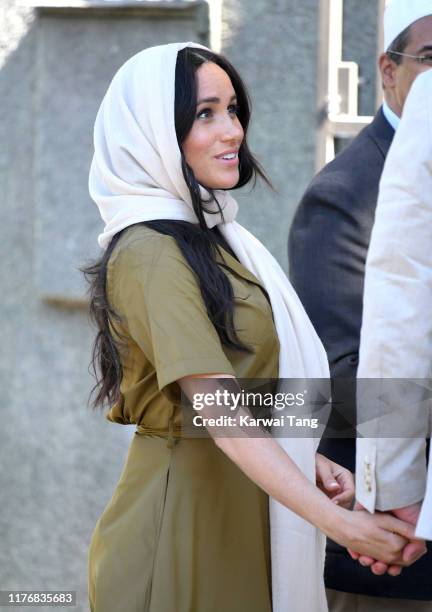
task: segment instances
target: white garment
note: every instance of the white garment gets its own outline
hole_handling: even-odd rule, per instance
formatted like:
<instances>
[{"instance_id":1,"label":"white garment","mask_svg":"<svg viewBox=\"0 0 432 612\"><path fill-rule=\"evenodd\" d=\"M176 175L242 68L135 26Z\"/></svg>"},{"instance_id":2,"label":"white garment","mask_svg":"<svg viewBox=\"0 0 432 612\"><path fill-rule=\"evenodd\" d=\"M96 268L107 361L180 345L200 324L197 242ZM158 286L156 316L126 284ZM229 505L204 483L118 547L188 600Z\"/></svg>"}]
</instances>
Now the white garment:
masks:
<instances>
[{"instance_id":1,"label":"white garment","mask_svg":"<svg viewBox=\"0 0 432 612\"><path fill-rule=\"evenodd\" d=\"M178 51L187 46L201 47L193 43L177 43L144 50L128 60L115 75L103 100L96 119L94 134L95 152L90 172L89 189L106 225L98 243L105 248L112 236L125 227L141 221L160 219L176 219L197 223L181 168L181 156L175 133L174 114L175 70ZM223 224L220 214L205 215L208 227L218 225L241 263L260 279L269 294L280 344L279 378L329 378L326 353L298 298L278 263L259 241L235 221L237 204L227 191L216 191L226 220ZM272 561L274 612L323 612L327 610L323 579L325 537L317 529L271 500ZM279 441L309 480L315 481L315 454L318 440L288 438Z\"/></svg>"},{"instance_id":2,"label":"white garment","mask_svg":"<svg viewBox=\"0 0 432 612\"><path fill-rule=\"evenodd\" d=\"M383 113L386 119L391 126L396 132L398 128L400 123L400 119L388 105L384 100L382 107Z\"/></svg>"},{"instance_id":3,"label":"white garment","mask_svg":"<svg viewBox=\"0 0 432 612\"><path fill-rule=\"evenodd\" d=\"M377 209L366 266L363 320L361 335L358 379L431 379L432 367L432 69L417 77L406 102L401 122L388 155L381 180ZM368 438L357 440L356 497L368 510L388 510L406 506L424 499L416 533L420 537L432 539L432 462L427 473L425 458L425 438L430 435L431 408L430 400L413 416L414 422L406 421L417 437L405 438L378 437L379 431L383 431L383 418L372 419L358 428ZM359 401L358 412L361 421L368 408ZM402 398L396 398L396 409L407 409Z\"/></svg>"}]
</instances>

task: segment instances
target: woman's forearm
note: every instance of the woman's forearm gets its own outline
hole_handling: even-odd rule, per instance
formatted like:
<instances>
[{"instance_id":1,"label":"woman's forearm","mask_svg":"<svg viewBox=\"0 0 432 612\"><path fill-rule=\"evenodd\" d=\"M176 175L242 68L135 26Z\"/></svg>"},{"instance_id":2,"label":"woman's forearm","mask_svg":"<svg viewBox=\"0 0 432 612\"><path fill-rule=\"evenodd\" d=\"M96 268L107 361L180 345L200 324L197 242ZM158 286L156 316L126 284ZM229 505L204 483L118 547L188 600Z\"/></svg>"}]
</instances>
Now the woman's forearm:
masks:
<instances>
[{"instance_id":1,"label":"woman's forearm","mask_svg":"<svg viewBox=\"0 0 432 612\"><path fill-rule=\"evenodd\" d=\"M240 406L236 412L236 424L228 426L206 427L217 445L245 474L271 497L320 529L329 536L333 525L342 510L327 498L325 494L316 487L314 483L310 482L289 456L267 431L257 426L244 428L240 425L242 416L250 415L245 407ZM237 382L231 375L215 374L188 376L179 381L182 390L191 401L197 393L215 395L222 385L230 387L234 390L239 389ZM230 406L219 407L217 414L214 407L204 406L199 414L207 419L222 415L231 415Z\"/></svg>"},{"instance_id":2,"label":"woman's forearm","mask_svg":"<svg viewBox=\"0 0 432 612\"><path fill-rule=\"evenodd\" d=\"M215 443L244 473L271 497L320 529L327 535L340 541L342 529L336 530L334 528L338 521L343 521L347 511L340 508L328 499L325 494L316 487L314 483L310 482L280 445L272 437L246 437L242 438L224 437L214 436Z\"/></svg>"},{"instance_id":3,"label":"woman's forearm","mask_svg":"<svg viewBox=\"0 0 432 612\"><path fill-rule=\"evenodd\" d=\"M207 425L207 430L221 450L254 482L270 496L306 520L320 528L327 535L330 527L341 509L329 500L314 484L310 482L284 450L266 430L257 426L244 428L240 425L242 416L251 416L245 407L241 406L236 409L235 425L211 427ZM239 388L235 379L230 375L213 374L204 376L191 376L178 381L182 389L191 402L196 394L215 396L222 388L222 379L224 379L223 385L233 389L234 393ZM229 405L217 408L205 405L200 411L201 416L207 419L220 415L233 416Z\"/></svg>"},{"instance_id":4,"label":"woman's forearm","mask_svg":"<svg viewBox=\"0 0 432 612\"><path fill-rule=\"evenodd\" d=\"M319 529L338 543L359 552L390 563L402 563L401 552L407 540L414 537L414 529L396 518L385 514L372 516L367 513L351 512L335 504L307 478L283 449L267 431L260 428L242 427L240 417L249 413L241 406L237 411L234 425L208 426L207 429L218 447L256 484L271 497ZM192 401L195 393L207 392L211 394L223 388L221 383L213 379L230 378L234 380L223 384L237 384L232 376L216 374L206 376L198 383L195 376L187 377L179 381L182 390ZM216 414L215 408L207 406L201 410L202 417L209 418L222 415L220 411ZM229 406L223 406L222 413L231 411Z\"/></svg>"}]
</instances>

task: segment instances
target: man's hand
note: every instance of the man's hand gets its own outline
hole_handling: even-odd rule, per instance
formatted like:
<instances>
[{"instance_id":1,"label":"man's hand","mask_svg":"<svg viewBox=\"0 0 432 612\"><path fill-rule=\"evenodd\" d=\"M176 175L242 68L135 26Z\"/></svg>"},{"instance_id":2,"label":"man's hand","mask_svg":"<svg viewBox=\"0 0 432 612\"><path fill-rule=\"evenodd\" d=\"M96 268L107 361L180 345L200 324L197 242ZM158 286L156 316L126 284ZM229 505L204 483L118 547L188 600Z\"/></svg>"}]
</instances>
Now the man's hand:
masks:
<instances>
[{"instance_id":1,"label":"man's hand","mask_svg":"<svg viewBox=\"0 0 432 612\"><path fill-rule=\"evenodd\" d=\"M361 565L371 568L372 572L377 575L384 575L386 572L393 576L401 575L402 567L398 565L390 565L364 555L360 555L353 551L349 550L348 552L354 560L358 560ZM404 548L402 556L403 560L410 565L423 556L427 551L424 540L412 540ZM405 507L389 511L392 514L401 520L415 526L418 520L421 508L421 502ZM353 510L360 511L365 509L357 501Z\"/></svg>"}]
</instances>

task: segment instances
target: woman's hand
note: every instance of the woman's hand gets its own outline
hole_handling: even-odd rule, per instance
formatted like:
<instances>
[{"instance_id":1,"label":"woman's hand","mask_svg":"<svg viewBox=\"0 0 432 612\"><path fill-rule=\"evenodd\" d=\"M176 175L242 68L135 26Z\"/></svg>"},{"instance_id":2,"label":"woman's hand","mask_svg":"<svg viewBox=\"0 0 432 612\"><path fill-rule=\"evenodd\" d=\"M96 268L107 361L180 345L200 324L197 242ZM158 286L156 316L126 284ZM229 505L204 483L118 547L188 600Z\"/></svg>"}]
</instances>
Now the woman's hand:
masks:
<instances>
[{"instance_id":1,"label":"woman's hand","mask_svg":"<svg viewBox=\"0 0 432 612\"><path fill-rule=\"evenodd\" d=\"M352 473L347 469L332 461L317 452L315 461L316 465L316 484L334 503L346 508L350 508L354 498L355 492L354 479Z\"/></svg>"}]
</instances>

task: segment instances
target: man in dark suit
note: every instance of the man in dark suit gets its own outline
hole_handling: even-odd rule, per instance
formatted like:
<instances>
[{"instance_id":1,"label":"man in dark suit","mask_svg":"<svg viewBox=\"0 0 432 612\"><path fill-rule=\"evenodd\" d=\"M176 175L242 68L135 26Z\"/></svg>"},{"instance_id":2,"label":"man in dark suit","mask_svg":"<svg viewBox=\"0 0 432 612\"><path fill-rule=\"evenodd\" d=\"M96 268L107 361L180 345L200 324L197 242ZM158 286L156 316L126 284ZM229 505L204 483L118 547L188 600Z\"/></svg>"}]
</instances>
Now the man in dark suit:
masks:
<instances>
[{"instance_id":1,"label":"man in dark suit","mask_svg":"<svg viewBox=\"0 0 432 612\"><path fill-rule=\"evenodd\" d=\"M372 122L331 162L315 177L307 189L296 213L290 233L289 254L291 280L327 351L334 385L333 394L334 406L327 430L327 437L321 441L320 452L354 471L355 461L355 385L360 337L365 264L377 201L379 183L385 160L402 112L403 106L412 84L418 74L432 65L432 3L421 0L393 0L385 14L386 51L379 58L385 101ZM376 576L366 567L362 567L334 542L328 541L325 579L331 612L373 611L432 611L432 549L418 562L403 571L400 577Z\"/></svg>"}]
</instances>

